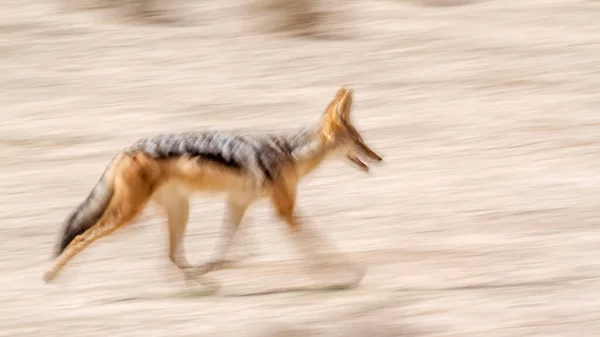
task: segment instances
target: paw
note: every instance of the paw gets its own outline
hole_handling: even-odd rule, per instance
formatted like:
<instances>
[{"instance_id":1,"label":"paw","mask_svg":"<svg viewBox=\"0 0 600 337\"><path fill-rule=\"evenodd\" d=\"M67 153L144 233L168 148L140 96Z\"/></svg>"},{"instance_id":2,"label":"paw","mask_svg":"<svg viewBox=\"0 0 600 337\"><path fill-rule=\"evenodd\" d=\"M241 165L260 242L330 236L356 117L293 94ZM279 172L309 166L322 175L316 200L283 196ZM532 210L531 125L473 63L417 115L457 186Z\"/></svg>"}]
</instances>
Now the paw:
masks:
<instances>
[{"instance_id":1,"label":"paw","mask_svg":"<svg viewBox=\"0 0 600 337\"><path fill-rule=\"evenodd\" d=\"M201 275L197 275L192 271L188 272L184 272L185 283L189 286L194 285L194 286L199 285L206 288L210 294L214 294L218 292L222 287L221 283L214 279L206 276Z\"/></svg>"},{"instance_id":2,"label":"paw","mask_svg":"<svg viewBox=\"0 0 600 337\"><path fill-rule=\"evenodd\" d=\"M357 287L362 281L367 273L367 269L364 267L349 263L340 263L336 264L330 264L321 266L318 273L323 283L328 284L325 288L329 290L333 290L352 289ZM332 283L331 279L337 280Z\"/></svg>"},{"instance_id":3,"label":"paw","mask_svg":"<svg viewBox=\"0 0 600 337\"><path fill-rule=\"evenodd\" d=\"M354 288L358 286L362 281L366 275L367 271L367 268L356 266L358 267L353 268L354 270L354 277L349 283L349 288Z\"/></svg>"},{"instance_id":4,"label":"paw","mask_svg":"<svg viewBox=\"0 0 600 337\"><path fill-rule=\"evenodd\" d=\"M215 260L208 263L209 268L210 266L210 271L216 271L230 268L230 267L234 266L235 262L233 260L227 259L218 259L220 260Z\"/></svg>"},{"instance_id":5,"label":"paw","mask_svg":"<svg viewBox=\"0 0 600 337\"><path fill-rule=\"evenodd\" d=\"M212 278L202 275L196 273L192 271L189 272L184 272L184 278L186 284L199 284L208 288L212 292L217 292L221 289L221 283Z\"/></svg>"},{"instance_id":6,"label":"paw","mask_svg":"<svg viewBox=\"0 0 600 337\"><path fill-rule=\"evenodd\" d=\"M213 270L222 270L227 269L234 268L240 264L241 260L242 259L222 259L224 260L220 260L213 262Z\"/></svg>"},{"instance_id":7,"label":"paw","mask_svg":"<svg viewBox=\"0 0 600 337\"><path fill-rule=\"evenodd\" d=\"M214 270L216 266L216 262L211 261L202 265L194 267L188 271L189 275L192 275L192 277L198 277L210 272Z\"/></svg>"},{"instance_id":8,"label":"paw","mask_svg":"<svg viewBox=\"0 0 600 337\"><path fill-rule=\"evenodd\" d=\"M44 283L48 283L52 281L55 277L55 273L54 273L51 271L46 271L43 276L42 279Z\"/></svg>"},{"instance_id":9,"label":"paw","mask_svg":"<svg viewBox=\"0 0 600 337\"><path fill-rule=\"evenodd\" d=\"M203 266L202 268L191 267L184 270L183 271L184 280L187 282L196 282L203 283L207 278L207 276L203 275L210 271L207 266Z\"/></svg>"}]
</instances>

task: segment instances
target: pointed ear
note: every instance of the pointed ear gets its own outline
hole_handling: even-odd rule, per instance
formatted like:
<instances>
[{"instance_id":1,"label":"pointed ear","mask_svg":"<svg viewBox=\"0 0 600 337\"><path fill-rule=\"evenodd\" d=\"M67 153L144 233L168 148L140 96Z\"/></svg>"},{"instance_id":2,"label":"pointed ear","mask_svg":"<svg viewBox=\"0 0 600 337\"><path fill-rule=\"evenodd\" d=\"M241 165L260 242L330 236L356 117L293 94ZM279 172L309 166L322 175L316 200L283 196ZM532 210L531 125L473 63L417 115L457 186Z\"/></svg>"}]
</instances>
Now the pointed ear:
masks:
<instances>
[{"instance_id":1,"label":"pointed ear","mask_svg":"<svg viewBox=\"0 0 600 337\"><path fill-rule=\"evenodd\" d=\"M331 117L336 117L337 114L338 116L338 108L342 99L347 95L348 91L346 88L343 87L338 90L336 94L332 100L328 105L325 111L325 114Z\"/></svg>"},{"instance_id":2,"label":"pointed ear","mask_svg":"<svg viewBox=\"0 0 600 337\"><path fill-rule=\"evenodd\" d=\"M352 106L353 99L352 90L346 89L344 88L345 92L344 94L339 101L337 107L337 114L343 119L349 119Z\"/></svg>"}]
</instances>

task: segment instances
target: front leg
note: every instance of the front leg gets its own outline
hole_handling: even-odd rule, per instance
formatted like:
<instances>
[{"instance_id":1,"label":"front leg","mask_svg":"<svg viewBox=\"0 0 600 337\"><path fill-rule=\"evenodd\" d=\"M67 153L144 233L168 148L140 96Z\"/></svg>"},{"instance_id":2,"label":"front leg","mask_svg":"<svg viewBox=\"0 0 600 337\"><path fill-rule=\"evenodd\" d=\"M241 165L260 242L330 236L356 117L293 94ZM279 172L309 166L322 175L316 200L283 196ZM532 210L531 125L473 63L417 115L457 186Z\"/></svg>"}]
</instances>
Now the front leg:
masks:
<instances>
[{"instance_id":1,"label":"front leg","mask_svg":"<svg viewBox=\"0 0 600 337\"><path fill-rule=\"evenodd\" d=\"M330 267L334 265L331 257L323 253L327 251L332 252L337 250L324 239L314 228L310 228L303 223L295 210L296 190L294 185L294 188L289 188L282 187L275 189L271 199L276 211L277 216L281 219L286 222L291 232L295 244L315 265L318 270L324 267ZM335 254L342 260L342 264L344 265L355 274L354 280L343 286L343 288L347 287L352 288L358 285L365 275L365 271L344 259L340 253Z\"/></svg>"}]
</instances>

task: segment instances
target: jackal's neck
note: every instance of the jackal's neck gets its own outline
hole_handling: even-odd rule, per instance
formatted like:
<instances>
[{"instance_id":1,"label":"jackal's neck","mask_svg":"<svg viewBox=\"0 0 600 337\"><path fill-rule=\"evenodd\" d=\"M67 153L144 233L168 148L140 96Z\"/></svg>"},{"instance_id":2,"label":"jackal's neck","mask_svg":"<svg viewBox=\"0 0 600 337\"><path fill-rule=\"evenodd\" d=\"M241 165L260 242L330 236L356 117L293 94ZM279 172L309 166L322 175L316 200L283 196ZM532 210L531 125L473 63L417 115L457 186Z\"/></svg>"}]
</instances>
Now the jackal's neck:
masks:
<instances>
[{"instance_id":1,"label":"jackal's neck","mask_svg":"<svg viewBox=\"0 0 600 337\"><path fill-rule=\"evenodd\" d=\"M303 177L310 173L315 169L326 159L328 152L328 147L325 141L322 137L318 127L313 128L307 128L299 131L288 140L291 147L291 152L297 164L297 170L300 177Z\"/></svg>"}]
</instances>

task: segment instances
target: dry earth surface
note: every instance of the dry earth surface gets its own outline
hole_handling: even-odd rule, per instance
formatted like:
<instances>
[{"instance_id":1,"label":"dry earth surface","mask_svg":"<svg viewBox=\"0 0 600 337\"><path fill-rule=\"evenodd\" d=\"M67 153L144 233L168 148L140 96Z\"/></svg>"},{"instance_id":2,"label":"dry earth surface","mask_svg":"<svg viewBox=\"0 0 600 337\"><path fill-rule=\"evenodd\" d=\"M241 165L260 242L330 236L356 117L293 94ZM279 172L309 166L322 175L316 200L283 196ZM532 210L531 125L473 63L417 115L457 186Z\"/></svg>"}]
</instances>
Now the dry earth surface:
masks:
<instances>
[{"instance_id":1,"label":"dry earth surface","mask_svg":"<svg viewBox=\"0 0 600 337\"><path fill-rule=\"evenodd\" d=\"M180 24L142 25L120 22L108 9L60 13L52 1L4 0L0 5L0 179L0 255L0 336L245 336L256 337L297 336L403 337L413 336L600 336L600 95L600 4L596 1L561 0L419 1L368 0L351 2L331 1L333 13L326 25L337 38L305 39L263 34L255 30L257 18L246 12L241 1L180 1L171 7L184 15ZM162 219L148 217L85 250L52 285L40 281L64 217L84 198L116 151L140 137L161 132L226 128L257 131L289 129L315 120L342 83L356 88L355 120L368 142L385 156L386 163L367 176L342 163L328 163L303 184L299 206L338 248L369 270L359 288L335 292L309 291L324 282L341 282L344 274L331 272L329 281L312 278L265 202L252 209L247 229L260 255L238 268L213 274L224 285L219 294L207 296L198 287L186 285L166 257L166 231ZM211 254L220 226L223 204L219 197L196 198L186 246L192 261L204 262ZM306 291L286 292L304 286Z\"/></svg>"}]
</instances>

